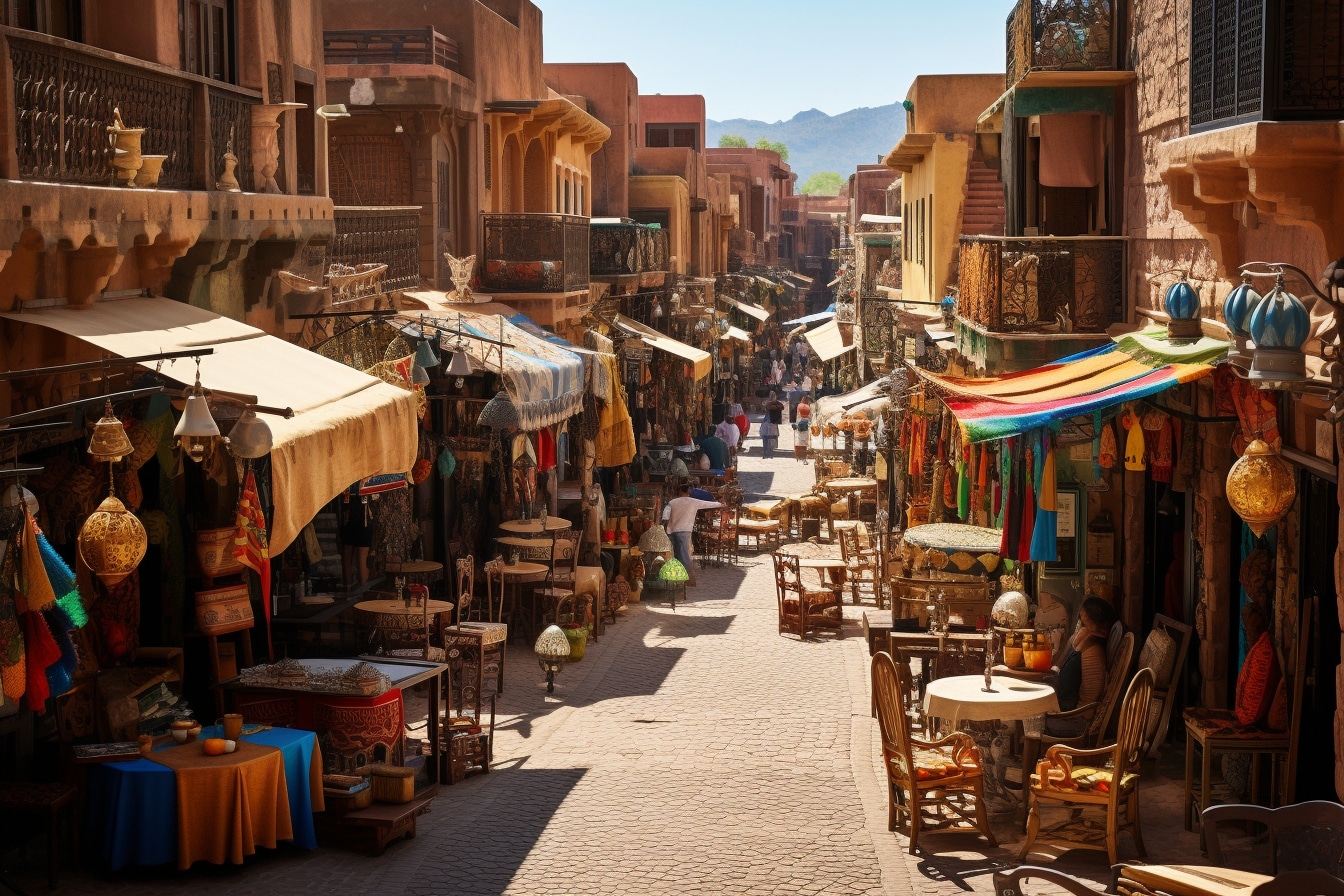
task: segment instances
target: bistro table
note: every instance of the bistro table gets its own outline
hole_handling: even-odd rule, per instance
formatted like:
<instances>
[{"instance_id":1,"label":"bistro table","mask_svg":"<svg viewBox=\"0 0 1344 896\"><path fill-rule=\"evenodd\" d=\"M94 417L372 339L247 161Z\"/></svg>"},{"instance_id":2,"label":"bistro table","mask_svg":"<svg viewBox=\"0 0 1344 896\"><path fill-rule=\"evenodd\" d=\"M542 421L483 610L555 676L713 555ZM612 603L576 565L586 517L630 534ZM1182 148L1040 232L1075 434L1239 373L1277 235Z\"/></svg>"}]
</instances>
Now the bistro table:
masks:
<instances>
[{"instance_id":1,"label":"bistro table","mask_svg":"<svg viewBox=\"0 0 1344 896\"><path fill-rule=\"evenodd\" d=\"M536 607L530 607L525 611L520 605L519 588L526 580L535 580L537 576L545 576L549 571L549 567L543 564L520 560L503 566L502 570L505 592L513 597L512 605L522 616L522 627L529 642L535 633L532 614Z\"/></svg>"},{"instance_id":2,"label":"bistro table","mask_svg":"<svg viewBox=\"0 0 1344 896\"><path fill-rule=\"evenodd\" d=\"M859 497L863 492L872 491L875 497L878 484L877 479L864 477L839 477L825 481L821 487L838 496L842 496L848 501L849 515L851 519L858 519L858 508L857 504Z\"/></svg>"},{"instance_id":3,"label":"bistro table","mask_svg":"<svg viewBox=\"0 0 1344 896\"><path fill-rule=\"evenodd\" d=\"M572 523L564 518L547 516L543 519L527 520L512 520L501 523L498 528L506 533L522 535L541 535L571 529Z\"/></svg>"},{"instance_id":4,"label":"bistro table","mask_svg":"<svg viewBox=\"0 0 1344 896\"><path fill-rule=\"evenodd\" d=\"M441 575L443 567L441 563L435 561L415 560L396 563L389 563L385 565L385 573L405 576L409 578L427 578L431 580L437 579Z\"/></svg>"},{"instance_id":5,"label":"bistro table","mask_svg":"<svg viewBox=\"0 0 1344 896\"><path fill-rule=\"evenodd\" d=\"M112 871L128 866L175 863L183 871L197 861L240 864L259 847L275 848L278 842L289 840L308 851L317 848L312 812L325 810L321 781L323 759L313 732L276 728L243 735L235 753L205 757L201 741L218 731L207 727L196 742L179 745L167 742L146 758L94 765L89 769L89 800L85 824L104 864Z\"/></svg>"}]
</instances>

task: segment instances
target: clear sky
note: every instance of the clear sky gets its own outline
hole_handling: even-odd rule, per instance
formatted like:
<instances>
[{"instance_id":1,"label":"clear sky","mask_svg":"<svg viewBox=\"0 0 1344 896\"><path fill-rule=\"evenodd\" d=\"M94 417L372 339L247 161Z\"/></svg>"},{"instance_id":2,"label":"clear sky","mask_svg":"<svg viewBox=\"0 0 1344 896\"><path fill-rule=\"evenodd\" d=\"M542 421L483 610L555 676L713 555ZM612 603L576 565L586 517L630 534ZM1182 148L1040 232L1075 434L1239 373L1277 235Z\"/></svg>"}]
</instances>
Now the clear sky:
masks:
<instances>
[{"instance_id":1,"label":"clear sky","mask_svg":"<svg viewBox=\"0 0 1344 896\"><path fill-rule=\"evenodd\" d=\"M703 94L709 119L749 118L774 121L814 107L832 115L858 107L884 105L902 100L916 74L1004 71L1005 21L1014 0L662 0L534 0L543 12L545 61L550 62L625 62L637 75L641 93Z\"/></svg>"}]
</instances>

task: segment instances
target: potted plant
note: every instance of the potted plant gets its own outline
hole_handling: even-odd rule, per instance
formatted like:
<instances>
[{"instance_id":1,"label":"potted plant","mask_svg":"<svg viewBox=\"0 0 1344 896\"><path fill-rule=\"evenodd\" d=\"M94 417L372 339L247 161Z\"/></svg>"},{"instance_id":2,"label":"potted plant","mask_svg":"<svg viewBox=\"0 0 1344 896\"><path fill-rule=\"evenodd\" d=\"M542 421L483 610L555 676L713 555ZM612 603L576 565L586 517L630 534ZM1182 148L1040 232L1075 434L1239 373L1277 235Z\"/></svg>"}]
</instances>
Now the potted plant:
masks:
<instances>
[{"instance_id":1,"label":"potted plant","mask_svg":"<svg viewBox=\"0 0 1344 896\"><path fill-rule=\"evenodd\" d=\"M586 649L588 634L587 628L576 622L569 622L561 626L570 645L569 662L577 662L583 659Z\"/></svg>"}]
</instances>

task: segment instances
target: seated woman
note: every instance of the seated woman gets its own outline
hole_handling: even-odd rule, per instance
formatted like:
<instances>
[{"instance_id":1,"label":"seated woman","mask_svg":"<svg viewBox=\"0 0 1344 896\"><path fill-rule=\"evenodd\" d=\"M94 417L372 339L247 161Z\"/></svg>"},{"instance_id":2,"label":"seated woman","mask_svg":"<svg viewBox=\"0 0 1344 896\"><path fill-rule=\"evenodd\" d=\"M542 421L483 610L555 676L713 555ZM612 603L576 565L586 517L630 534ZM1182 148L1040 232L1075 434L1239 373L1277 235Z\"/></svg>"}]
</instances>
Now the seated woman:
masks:
<instances>
[{"instance_id":1,"label":"seated woman","mask_svg":"<svg viewBox=\"0 0 1344 896\"><path fill-rule=\"evenodd\" d=\"M1118 616L1110 604L1098 597L1088 597L1081 606L1078 625L1060 668L1055 686L1061 711L1068 711L1099 701L1107 682L1107 637ZM1058 719L1047 717L1046 733L1059 737L1071 737L1082 733L1090 722L1089 718Z\"/></svg>"}]
</instances>

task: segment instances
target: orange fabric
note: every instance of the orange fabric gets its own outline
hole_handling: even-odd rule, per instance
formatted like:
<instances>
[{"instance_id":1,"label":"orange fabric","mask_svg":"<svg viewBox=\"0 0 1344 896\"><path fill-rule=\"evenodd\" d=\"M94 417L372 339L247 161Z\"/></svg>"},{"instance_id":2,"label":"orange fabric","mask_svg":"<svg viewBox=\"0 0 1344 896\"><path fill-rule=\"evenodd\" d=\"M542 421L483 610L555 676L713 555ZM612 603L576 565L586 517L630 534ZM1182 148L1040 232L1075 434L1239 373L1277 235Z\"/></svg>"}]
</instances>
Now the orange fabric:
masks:
<instances>
[{"instance_id":1,"label":"orange fabric","mask_svg":"<svg viewBox=\"0 0 1344 896\"><path fill-rule=\"evenodd\" d=\"M173 769L176 773L178 820L178 869L187 870L195 861L241 864L245 856L255 854L257 845L274 849L280 840L292 839L293 834L282 752L276 748L240 740L236 752L219 757L206 756L198 743L156 751L146 758ZM321 790L320 782L313 791L315 805Z\"/></svg>"},{"instance_id":2,"label":"orange fabric","mask_svg":"<svg viewBox=\"0 0 1344 896\"><path fill-rule=\"evenodd\" d=\"M1263 721L1269 713L1281 673L1269 633L1264 632L1248 652L1238 678L1236 689L1235 714L1240 725L1249 727Z\"/></svg>"},{"instance_id":3,"label":"orange fabric","mask_svg":"<svg viewBox=\"0 0 1344 896\"><path fill-rule=\"evenodd\" d=\"M37 612L45 610L55 604L57 598L43 564L38 541L36 523L30 514L25 514L25 520L22 528L20 551L22 567L21 572L22 587L15 592L15 602L19 612Z\"/></svg>"}]
</instances>

